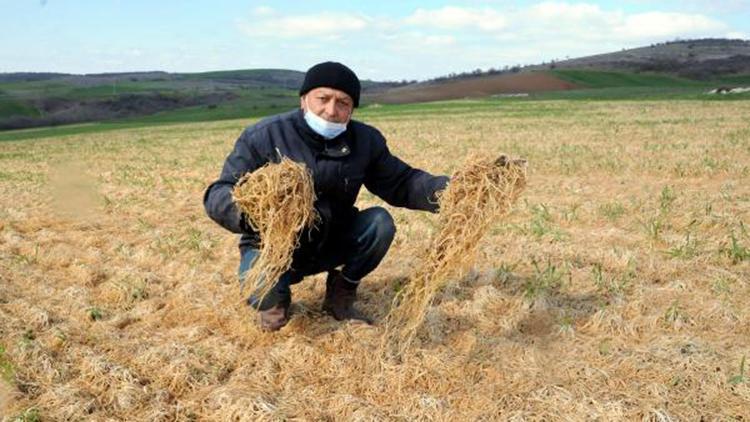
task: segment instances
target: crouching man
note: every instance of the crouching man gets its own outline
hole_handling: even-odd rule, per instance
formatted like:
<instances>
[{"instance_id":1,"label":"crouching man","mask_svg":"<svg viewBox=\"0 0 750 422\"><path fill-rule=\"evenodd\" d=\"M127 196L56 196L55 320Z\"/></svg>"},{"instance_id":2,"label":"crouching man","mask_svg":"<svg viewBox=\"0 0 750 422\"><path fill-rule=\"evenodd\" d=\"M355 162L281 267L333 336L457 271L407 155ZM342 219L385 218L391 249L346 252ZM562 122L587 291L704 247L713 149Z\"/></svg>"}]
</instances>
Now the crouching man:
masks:
<instances>
[{"instance_id":1,"label":"crouching man","mask_svg":"<svg viewBox=\"0 0 750 422\"><path fill-rule=\"evenodd\" d=\"M382 206L359 210L354 205L362 185L392 206L437 212L436 193L446 187L448 176L435 176L410 166L390 153L383 135L374 127L351 119L360 99L360 83L354 72L340 63L324 62L311 67L307 72L300 90L300 108L264 119L244 130L226 159L219 178L208 187L204 195L204 205L208 216L228 230L241 235L239 243L240 255L239 274L241 279L258 254L259 238L232 199L232 190L240 177L278 159L282 155L305 165L311 171L317 198L314 205L321 219L316 228L302 234L299 247L294 251L291 269L280 277L271 291L261 302L253 294L247 299L248 304L258 310L260 325L265 330L276 331L288 323L291 300L291 285L298 283L306 276L327 271L326 292L322 309L338 320L355 320L370 323L370 319L353 306L360 281L376 268L385 256L397 231L392 216Z\"/></svg>"}]
</instances>

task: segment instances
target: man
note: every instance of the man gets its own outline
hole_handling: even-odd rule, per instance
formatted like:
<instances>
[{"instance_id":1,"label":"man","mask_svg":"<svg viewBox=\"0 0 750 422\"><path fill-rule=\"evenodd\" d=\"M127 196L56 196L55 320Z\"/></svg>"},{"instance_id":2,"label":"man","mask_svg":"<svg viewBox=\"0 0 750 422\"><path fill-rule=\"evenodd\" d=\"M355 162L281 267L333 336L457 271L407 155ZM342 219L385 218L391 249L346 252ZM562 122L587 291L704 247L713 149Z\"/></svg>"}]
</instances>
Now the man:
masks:
<instances>
[{"instance_id":1,"label":"man","mask_svg":"<svg viewBox=\"0 0 750 422\"><path fill-rule=\"evenodd\" d=\"M381 133L373 127L351 119L354 108L358 108L360 97L360 83L355 73L341 63L325 62L311 67L307 72L300 90L300 109L267 118L245 129L226 160L219 179L208 187L204 196L204 206L209 216L223 227L235 233L241 233L239 274L241 279L258 254L259 239L233 201L231 192L238 179L247 172L252 172L270 161L276 162L281 155L306 165L312 173L317 199L314 205L321 219L316 228L302 234L299 247L294 251L291 269L282 276L262 302L252 295L247 302L259 311L261 328L270 331L278 330L288 322L291 299L290 285L300 282L305 276L327 271L326 292L322 308L336 319L370 322L368 318L353 306L360 281L378 266L389 248L395 233L395 226L391 215L383 207L373 207L361 211L353 206L362 185L391 205L433 212L437 211L436 192L446 188L448 176L433 176L421 170L413 168L391 154Z\"/></svg>"}]
</instances>

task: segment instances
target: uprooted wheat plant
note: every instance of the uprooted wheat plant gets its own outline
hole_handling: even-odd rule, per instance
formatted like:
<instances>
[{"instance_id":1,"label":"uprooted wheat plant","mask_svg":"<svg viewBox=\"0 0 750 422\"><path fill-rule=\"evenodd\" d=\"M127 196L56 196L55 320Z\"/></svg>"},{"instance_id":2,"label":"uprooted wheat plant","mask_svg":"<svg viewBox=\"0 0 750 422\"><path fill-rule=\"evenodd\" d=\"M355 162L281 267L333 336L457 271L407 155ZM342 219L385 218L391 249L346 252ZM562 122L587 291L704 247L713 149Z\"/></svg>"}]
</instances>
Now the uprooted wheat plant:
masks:
<instances>
[{"instance_id":1,"label":"uprooted wheat plant","mask_svg":"<svg viewBox=\"0 0 750 422\"><path fill-rule=\"evenodd\" d=\"M317 217L313 204L315 200L314 186L311 175L304 165L285 157L277 163L269 163L260 168L241 177L233 191L234 201L246 216L249 224L260 236L259 254L255 262L246 273L243 279L243 287L249 283L256 289L254 293L260 303L280 276L290 268L294 249L299 243L300 236L305 229L314 225Z\"/></svg>"},{"instance_id":2,"label":"uprooted wheat plant","mask_svg":"<svg viewBox=\"0 0 750 422\"><path fill-rule=\"evenodd\" d=\"M439 228L425 250L420 264L406 286L394 301L394 307L388 315L383 340L384 353L394 352L399 355L404 353L416 335L435 296L450 280L460 278L473 263L479 243L491 224L508 212L526 185L526 160L512 160L503 155L496 160L474 156L469 158L461 169L453 175L447 188L439 196L440 209Z\"/></svg>"}]
</instances>

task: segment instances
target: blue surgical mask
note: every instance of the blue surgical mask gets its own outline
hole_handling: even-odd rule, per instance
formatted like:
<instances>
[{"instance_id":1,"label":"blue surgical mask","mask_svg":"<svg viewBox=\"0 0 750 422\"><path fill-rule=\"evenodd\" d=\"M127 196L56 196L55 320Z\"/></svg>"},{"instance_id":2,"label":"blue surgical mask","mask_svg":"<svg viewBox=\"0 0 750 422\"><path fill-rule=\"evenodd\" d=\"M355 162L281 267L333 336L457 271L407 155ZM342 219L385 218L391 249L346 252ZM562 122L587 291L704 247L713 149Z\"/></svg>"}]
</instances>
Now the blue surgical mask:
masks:
<instances>
[{"instance_id":1,"label":"blue surgical mask","mask_svg":"<svg viewBox=\"0 0 750 422\"><path fill-rule=\"evenodd\" d=\"M305 120L311 129L326 139L332 139L344 132L347 127L347 123L337 123L326 120L312 112L311 112L307 106L304 115Z\"/></svg>"}]
</instances>

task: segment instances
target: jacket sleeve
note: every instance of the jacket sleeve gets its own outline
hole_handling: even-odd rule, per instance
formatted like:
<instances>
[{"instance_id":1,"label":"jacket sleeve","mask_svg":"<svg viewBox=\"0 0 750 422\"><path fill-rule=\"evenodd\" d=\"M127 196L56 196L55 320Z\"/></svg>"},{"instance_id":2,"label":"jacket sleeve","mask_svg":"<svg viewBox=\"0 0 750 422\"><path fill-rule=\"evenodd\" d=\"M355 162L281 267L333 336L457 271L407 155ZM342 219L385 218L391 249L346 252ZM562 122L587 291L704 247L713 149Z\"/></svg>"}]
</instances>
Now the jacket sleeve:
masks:
<instances>
[{"instance_id":1,"label":"jacket sleeve","mask_svg":"<svg viewBox=\"0 0 750 422\"><path fill-rule=\"evenodd\" d=\"M203 200L205 209L209 217L227 230L236 233L254 233L247 223L244 217L234 202L232 196L232 191L239 178L246 173L253 171L262 166L266 161L251 144L252 134L251 129L246 129L236 142L233 150L226 159L218 180L209 185L204 194Z\"/></svg>"},{"instance_id":2,"label":"jacket sleeve","mask_svg":"<svg viewBox=\"0 0 750 422\"><path fill-rule=\"evenodd\" d=\"M391 205L433 212L437 212L439 207L437 202L436 193L446 188L449 178L446 176L434 176L424 171L412 167L390 153L384 138L378 132L378 139L373 144L373 159L368 167L364 182L367 189L384 200Z\"/></svg>"}]
</instances>

